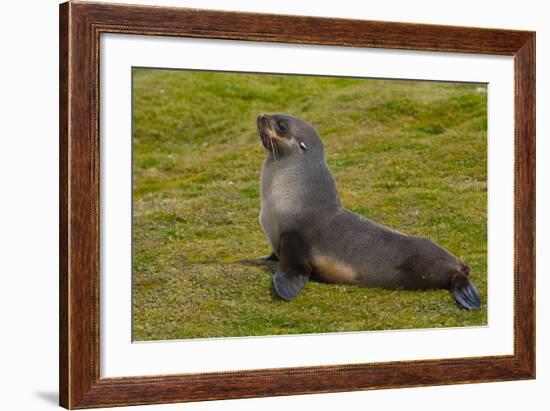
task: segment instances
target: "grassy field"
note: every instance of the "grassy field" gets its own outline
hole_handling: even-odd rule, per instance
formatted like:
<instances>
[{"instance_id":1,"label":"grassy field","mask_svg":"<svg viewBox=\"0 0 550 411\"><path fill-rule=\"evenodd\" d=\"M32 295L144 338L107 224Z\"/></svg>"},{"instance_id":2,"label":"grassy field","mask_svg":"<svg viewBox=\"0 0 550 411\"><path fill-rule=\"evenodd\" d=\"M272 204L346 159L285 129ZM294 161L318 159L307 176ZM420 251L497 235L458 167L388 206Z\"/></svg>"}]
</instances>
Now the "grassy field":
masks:
<instances>
[{"instance_id":1,"label":"grassy field","mask_svg":"<svg viewBox=\"0 0 550 411\"><path fill-rule=\"evenodd\" d=\"M133 226L133 340L195 338L484 325L487 320L487 241L486 208L487 192L486 89L484 85L425 82L352 79L133 69L133 153L134 157ZM259 113L286 113L301 117L315 126L324 141L328 163L336 178L343 205L352 211L406 233L429 237L468 263L472 270L472 278L481 293L482 309L472 313L458 308L447 291L411 291L374 289L309 282L298 298L289 303L276 298L272 291L273 264L260 264L255 258L271 251L259 225L259 177L265 153L257 135L255 120Z\"/></svg>"}]
</instances>

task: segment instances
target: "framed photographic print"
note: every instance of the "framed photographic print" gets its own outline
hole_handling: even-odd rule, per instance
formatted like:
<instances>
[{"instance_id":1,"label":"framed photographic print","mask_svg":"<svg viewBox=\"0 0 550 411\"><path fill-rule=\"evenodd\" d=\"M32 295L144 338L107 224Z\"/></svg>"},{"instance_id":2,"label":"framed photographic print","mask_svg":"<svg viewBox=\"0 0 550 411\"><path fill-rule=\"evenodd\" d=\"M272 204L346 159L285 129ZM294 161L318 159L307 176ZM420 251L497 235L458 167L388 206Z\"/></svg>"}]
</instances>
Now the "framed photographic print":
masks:
<instances>
[{"instance_id":1,"label":"framed photographic print","mask_svg":"<svg viewBox=\"0 0 550 411\"><path fill-rule=\"evenodd\" d=\"M535 36L534 32L79 2L60 5L60 404L68 409L527 379L535 377Z\"/></svg>"}]
</instances>

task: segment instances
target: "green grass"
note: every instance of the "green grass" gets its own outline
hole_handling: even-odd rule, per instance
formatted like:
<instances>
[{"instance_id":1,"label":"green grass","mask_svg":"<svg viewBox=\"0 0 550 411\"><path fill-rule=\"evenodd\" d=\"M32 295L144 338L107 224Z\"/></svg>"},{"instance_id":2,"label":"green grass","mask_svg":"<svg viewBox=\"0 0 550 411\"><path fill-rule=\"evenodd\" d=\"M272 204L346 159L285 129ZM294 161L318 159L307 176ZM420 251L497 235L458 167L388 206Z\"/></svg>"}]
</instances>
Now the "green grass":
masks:
<instances>
[{"instance_id":1,"label":"green grass","mask_svg":"<svg viewBox=\"0 0 550 411\"><path fill-rule=\"evenodd\" d=\"M146 340L443 327L485 325L487 320L487 195L486 86L476 84L352 79L133 69L133 94L134 216L133 227L133 340ZM265 153L257 135L255 119L259 112L293 114L315 125L325 144L328 163L336 178L344 207L402 232L429 237L468 263L482 298L482 309L473 313L458 308L446 290L414 291L374 289L309 282L297 299L289 303L277 299L272 292L272 275L276 265L258 264L255 258L271 251L259 225L259 177Z\"/></svg>"}]
</instances>

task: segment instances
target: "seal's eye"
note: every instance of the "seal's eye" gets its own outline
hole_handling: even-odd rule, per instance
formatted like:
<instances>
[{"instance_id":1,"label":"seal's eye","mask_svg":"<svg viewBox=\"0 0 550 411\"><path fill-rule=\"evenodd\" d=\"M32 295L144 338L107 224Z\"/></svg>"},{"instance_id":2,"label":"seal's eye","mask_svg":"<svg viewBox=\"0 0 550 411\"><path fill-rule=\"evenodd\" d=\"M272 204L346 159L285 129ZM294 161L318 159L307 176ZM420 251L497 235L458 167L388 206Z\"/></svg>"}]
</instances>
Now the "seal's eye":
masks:
<instances>
[{"instance_id":1,"label":"seal's eye","mask_svg":"<svg viewBox=\"0 0 550 411\"><path fill-rule=\"evenodd\" d=\"M285 132L287 131L287 127L285 123L283 121L279 121L277 122L276 123L276 130L279 132Z\"/></svg>"}]
</instances>

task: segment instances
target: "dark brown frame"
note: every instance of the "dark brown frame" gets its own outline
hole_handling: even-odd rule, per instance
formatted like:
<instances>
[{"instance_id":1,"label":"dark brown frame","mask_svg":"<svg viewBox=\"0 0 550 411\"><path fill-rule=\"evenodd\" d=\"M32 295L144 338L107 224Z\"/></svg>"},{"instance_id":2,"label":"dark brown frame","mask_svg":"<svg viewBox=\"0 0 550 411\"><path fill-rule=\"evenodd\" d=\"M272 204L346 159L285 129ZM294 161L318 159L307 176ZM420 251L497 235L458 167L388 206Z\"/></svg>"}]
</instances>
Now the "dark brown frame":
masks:
<instances>
[{"instance_id":1,"label":"dark brown frame","mask_svg":"<svg viewBox=\"0 0 550 411\"><path fill-rule=\"evenodd\" d=\"M528 379L535 378L535 32L276 15L211 11L191 9L71 2L60 5L60 376L60 405L69 408L82 408L222 399L434 385ZM503 356L311 367L116 378L99 378L99 116L99 58L100 32L278 42L431 51L495 54L513 56L515 64L515 232L514 274L515 278L514 355Z\"/></svg>"}]
</instances>

